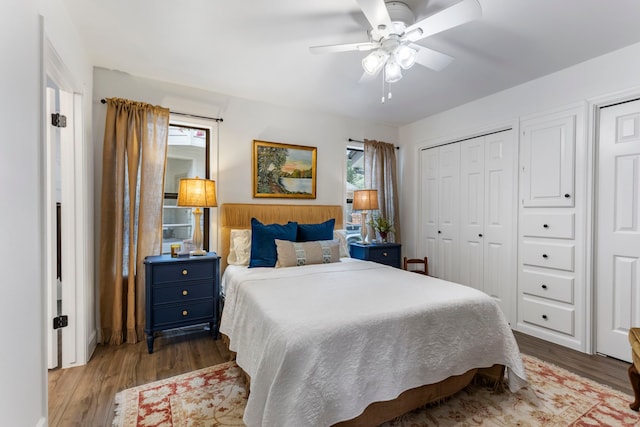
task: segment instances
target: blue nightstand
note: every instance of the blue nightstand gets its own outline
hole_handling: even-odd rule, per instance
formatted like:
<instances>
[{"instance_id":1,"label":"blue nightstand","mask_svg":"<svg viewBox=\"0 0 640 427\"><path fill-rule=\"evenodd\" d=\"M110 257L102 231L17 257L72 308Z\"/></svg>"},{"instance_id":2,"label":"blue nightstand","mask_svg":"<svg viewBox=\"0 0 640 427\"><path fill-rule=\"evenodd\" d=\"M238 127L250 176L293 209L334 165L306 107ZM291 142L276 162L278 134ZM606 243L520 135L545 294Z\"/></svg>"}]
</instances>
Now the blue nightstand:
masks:
<instances>
[{"instance_id":1,"label":"blue nightstand","mask_svg":"<svg viewBox=\"0 0 640 427\"><path fill-rule=\"evenodd\" d=\"M397 243L378 243L374 244L350 243L350 256L354 258L376 262L398 268L401 268L400 255L401 249L401 245Z\"/></svg>"},{"instance_id":2,"label":"blue nightstand","mask_svg":"<svg viewBox=\"0 0 640 427\"><path fill-rule=\"evenodd\" d=\"M173 258L168 255L145 257L146 322L145 331L147 338L148 353L153 353L154 332L164 330L205 323L209 323L211 333L217 339L220 303L219 256L212 252L202 256L194 256L186 258Z\"/></svg>"}]
</instances>

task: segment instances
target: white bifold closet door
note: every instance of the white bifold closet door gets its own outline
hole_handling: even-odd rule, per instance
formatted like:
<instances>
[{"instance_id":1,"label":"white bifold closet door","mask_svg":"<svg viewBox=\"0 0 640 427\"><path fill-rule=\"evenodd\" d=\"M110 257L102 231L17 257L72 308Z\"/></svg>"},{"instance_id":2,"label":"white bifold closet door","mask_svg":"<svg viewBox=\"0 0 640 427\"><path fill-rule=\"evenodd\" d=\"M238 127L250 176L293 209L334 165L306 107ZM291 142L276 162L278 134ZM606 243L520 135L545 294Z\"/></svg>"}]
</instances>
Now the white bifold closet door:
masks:
<instances>
[{"instance_id":1,"label":"white bifold closet door","mask_svg":"<svg viewBox=\"0 0 640 427\"><path fill-rule=\"evenodd\" d=\"M421 155L422 191L422 216L424 223L426 255L429 259L429 275L451 281L458 282L458 243L459 225L458 221L459 211L459 173L460 143L454 143L438 147L424 150Z\"/></svg>"},{"instance_id":2,"label":"white bifold closet door","mask_svg":"<svg viewBox=\"0 0 640 427\"><path fill-rule=\"evenodd\" d=\"M477 288L496 299L510 323L515 322L516 288L516 261L513 248L515 227L515 164L513 132L508 130L424 150L421 154L421 176L422 192L421 217L423 221L423 247L428 258L430 275Z\"/></svg>"},{"instance_id":3,"label":"white bifold closet door","mask_svg":"<svg viewBox=\"0 0 640 427\"><path fill-rule=\"evenodd\" d=\"M516 289L514 270L516 260L513 252L514 220L514 144L511 130L509 130L471 139L461 142L460 171L460 238L459 263L458 267L460 283L482 290L498 302L509 322L514 321Z\"/></svg>"},{"instance_id":4,"label":"white bifold closet door","mask_svg":"<svg viewBox=\"0 0 640 427\"><path fill-rule=\"evenodd\" d=\"M603 108L600 115L600 129L598 145L597 219L596 244L596 313L597 319L596 352L631 362L628 340L629 327L640 327L640 100L634 101Z\"/></svg>"}]
</instances>

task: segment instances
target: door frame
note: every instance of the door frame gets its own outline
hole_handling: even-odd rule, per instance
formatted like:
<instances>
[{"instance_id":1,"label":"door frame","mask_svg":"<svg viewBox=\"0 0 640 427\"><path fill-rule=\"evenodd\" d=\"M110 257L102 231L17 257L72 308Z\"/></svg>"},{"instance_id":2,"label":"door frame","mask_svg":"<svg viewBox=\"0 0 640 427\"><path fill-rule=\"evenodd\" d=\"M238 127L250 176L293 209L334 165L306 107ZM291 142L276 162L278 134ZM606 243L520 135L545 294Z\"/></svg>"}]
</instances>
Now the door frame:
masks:
<instances>
[{"instance_id":1,"label":"door frame","mask_svg":"<svg viewBox=\"0 0 640 427\"><path fill-rule=\"evenodd\" d=\"M83 101L82 88L77 83L61 59L52 43L45 35L43 40L44 48L43 87L46 92L47 78L52 80L58 89L73 94L69 112L73 144L68 147L61 147L61 156L67 156L68 170L63 170L61 175L61 191L67 206L62 206L62 228L66 225L65 238L62 245L62 272L66 271L68 286L62 286L62 300L63 314L69 315L69 325L62 329L63 338L61 367L64 368L86 364L96 345L95 327L90 327L96 323L89 318L94 311L92 283L93 267L92 225L90 211L92 204L88 191L92 184L87 171L89 150L84 145ZM45 223L55 223L55 204L49 204L51 187L55 191L55 171L49 168L44 177L44 207ZM55 244L56 240L54 235L45 249L45 260L55 259ZM45 332L52 328L52 319L47 316L44 322ZM50 165L55 159L44 158L45 163ZM51 117L44 117L47 127ZM44 280L43 286L48 287L48 280ZM51 306L51 300L46 300L47 307ZM45 230L47 234L56 230ZM43 295L48 295L46 288Z\"/></svg>"},{"instance_id":2,"label":"door frame","mask_svg":"<svg viewBox=\"0 0 640 427\"><path fill-rule=\"evenodd\" d=\"M589 121L586 152L587 156L587 191L586 234L585 238L586 254L585 282L587 287L586 298L586 322L585 347L590 354L596 354L597 331L596 298L595 300L597 269L596 261L597 239L597 228L596 213L598 172L596 166L598 162L597 156L599 143L600 119L600 109L640 98L640 85L631 88L588 99L588 115L587 120Z\"/></svg>"}]
</instances>

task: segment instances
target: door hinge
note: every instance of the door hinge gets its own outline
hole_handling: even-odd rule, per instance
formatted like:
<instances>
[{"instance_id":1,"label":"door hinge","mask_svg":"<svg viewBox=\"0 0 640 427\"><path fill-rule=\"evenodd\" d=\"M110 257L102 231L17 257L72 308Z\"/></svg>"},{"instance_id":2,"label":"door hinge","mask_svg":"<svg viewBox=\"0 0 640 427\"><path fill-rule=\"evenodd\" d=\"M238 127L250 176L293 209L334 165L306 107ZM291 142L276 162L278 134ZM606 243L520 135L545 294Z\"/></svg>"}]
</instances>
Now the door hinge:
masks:
<instances>
[{"instance_id":1,"label":"door hinge","mask_svg":"<svg viewBox=\"0 0 640 427\"><path fill-rule=\"evenodd\" d=\"M53 330L69 326L68 325L68 316L66 315L61 315L54 318L53 319Z\"/></svg>"},{"instance_id":2,"label":"door hinge","mask_svg":"<svg viewBox=\"0 0 640 427\"><path fill-rule=\"evenodd\" d=\"M52 113L51 116L52 125L59 128L62 128L66 127L67 123L67 119L65 115L61 115L60 113Z\"/></svg>"}]
</instances>

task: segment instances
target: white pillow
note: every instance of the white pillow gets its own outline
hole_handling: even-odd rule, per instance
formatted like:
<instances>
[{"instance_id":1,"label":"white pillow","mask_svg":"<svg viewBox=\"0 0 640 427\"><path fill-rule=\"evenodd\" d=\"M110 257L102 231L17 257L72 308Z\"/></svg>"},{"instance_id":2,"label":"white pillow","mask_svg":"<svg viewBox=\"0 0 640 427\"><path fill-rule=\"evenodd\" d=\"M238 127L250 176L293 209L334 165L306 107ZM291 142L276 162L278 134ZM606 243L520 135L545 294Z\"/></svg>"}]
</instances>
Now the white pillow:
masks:
<instances>
[{"instance_id":1,"label":"white pillow","mask_svg":"<svg viewBox=\"0 0 640 427\"><path fill-rule=\"evenodd\" d=\"M349 248L347 243L346 234L346 230L334 230L333 237L334 235L334 240L336 239L339 241L340 257L350 257Z\"/></svg>"},{"instance_id":2,"label":"white pillow","mask_svg":"<svg viewBox=\"0 0 640 427\"><path fill-rule=\"evenodd\" d=\"M231 265L247 265L249 264L251 249L251 229L232 229L230 232L230 247L227 262Z\"/></svg>"}]
</instances>

